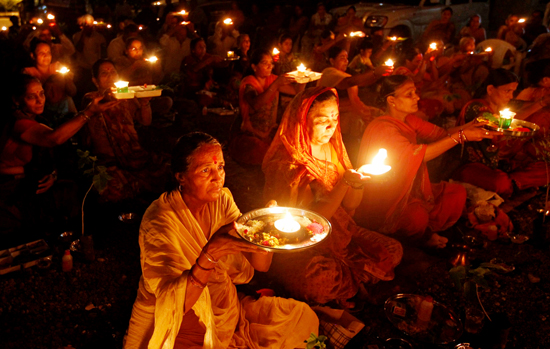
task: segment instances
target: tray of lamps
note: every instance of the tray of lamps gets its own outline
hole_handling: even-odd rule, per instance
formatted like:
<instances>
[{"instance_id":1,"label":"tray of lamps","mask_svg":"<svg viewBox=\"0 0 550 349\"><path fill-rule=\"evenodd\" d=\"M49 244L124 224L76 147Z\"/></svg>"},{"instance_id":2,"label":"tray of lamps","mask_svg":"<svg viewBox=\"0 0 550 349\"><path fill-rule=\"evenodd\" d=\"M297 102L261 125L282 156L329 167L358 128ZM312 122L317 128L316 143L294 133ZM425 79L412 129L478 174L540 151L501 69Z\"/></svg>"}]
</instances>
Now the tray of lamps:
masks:
<instances>
[{"instance_id":1,"label":"tray of lamps","mask_svg":"<svg viewBox=\"0 0 550 349\"><path fill-rule=\"evenodd\" d=\"M117 92L117 88L111 88L113 96L117 99L133 99L134 97L141 98L148 98L157 97L161 96L162 92L162 88L160 88L155 85L143 85L139 86L131 86L127 88L127 92Z\"/></svg>"},{"instance_id":2,"label":"tray of lamps","mask_svg":"<svg viewBox=\"0 0 550 349\"><path fill-rule=\"evenodd\" d=\"M451 343L459 339L463 331L462 323L456 313L446 306L441 303L434 300L430 321L425 324L418 321L418 310L424 297L420 295L410 294L397 294L387 299L384 305L385 314L388 320L398 329L407 335L425 343L442 345Z\"/></svg>"},{"instance_id":3,"label":"tray of lamps","mask_svg":"<svg viewBox=\"0 0 550 349\"><path fill-rule=\"evenodd\" d=\"M237 234L242 238L250 243L272 252L294 252L312 247L325 240L330 234L332 230L330 222L322 216L312 211L297 208L283 207L271 207L265 208L257 209L244 214L237 220L236 227Z\"/></svg>"},{"instance_id":4,"label":"tray of lamps","mask_svg":"<svg viewBox=\"0 0 550 349\"><path fill-rule=\"evenodd\" d=\"M308 69L302 64L299 65L295 71L288 72L286 75L295 79L297 83L302 84L303 84L318 80L320 79L322 74L317 72L314 72Z\"/></svg>"},{"instance_id":5,"label":"tray of lamps","mask_svg":"<svg viewBox=\"0 0 550 349\"><path fill-rule=\"evenodd\" d=\"M509 122L509 126L507 127L500 123L500 119L491 115L492 117L485 116L478 117L477 121L487 120L490 122L483 127L486 129L492 131L502 132L504 136L519 137L529 137L535 135L540 129L540 127L534 123L525 120L513 119Z\"/></svg>"},{"instance_id":6,"label":"tray of lamps","mask_svg":"<svg viewBox=\"0 0 550 349\"><path fill-rule=\"evenodd\" d=\"M31 267L35 265L44 266L49 266L52 258L52 252L45 240L42 239L23 244L4 250L0 250L0 275L6 274L15 271Z\"/></svg>"}]
</instances>

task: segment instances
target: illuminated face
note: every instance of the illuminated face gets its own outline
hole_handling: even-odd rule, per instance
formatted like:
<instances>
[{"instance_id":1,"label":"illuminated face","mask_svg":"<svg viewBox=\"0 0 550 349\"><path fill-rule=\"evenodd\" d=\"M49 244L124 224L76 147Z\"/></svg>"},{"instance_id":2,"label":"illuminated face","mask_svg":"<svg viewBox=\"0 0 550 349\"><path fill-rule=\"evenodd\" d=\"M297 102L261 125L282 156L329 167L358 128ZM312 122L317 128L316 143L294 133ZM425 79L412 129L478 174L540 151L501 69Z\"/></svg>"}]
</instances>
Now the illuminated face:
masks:
<instances>
[{"instance_id":1,"label":"illuminated face","mask_svg":"<svg viewBox=\"0 0 550 349\"><path fill-rule=\"evenodd\" d=\"M45 100L45 94L43 89L41 83L34 81L27 85L26 91L23 97L22 110L27 113L34 115L38 115L42 114L44 110Z\"/></svg>"},{"instance_id":2,"label":"illuminated face","mask_svg":"<svg viewBox=\"0 0 550 349\"><path fill-rule=\"evenodd\" d=\"M505 107L513 97L514 91L518 88L518 83L514 82L508 84L497 87L491 85L487 87L487 96L490 101L497 106L499 110Z\"/></svg>"},{"instance_id":3,"label":"illuminated face","mask_svg":"<svg viewBox=\"0 0 550 349\"><path fill-rule=\"evenodd\" d=\"M49 29L43 29L40 33L38 37L39 39L43 41L50 42L52 41L52 35Z\"/></svg>"},{"instance_id":4,"label":"illuminated face","mask_svg":"<svg viewBox=\"0 0 550 349\"><path fill-rule=\"evenodd\" d=\"M241 50L248 51L250 49L250 45L251 45L250 39L248 35L245 35L242 40L240 46Z\"/></svg>"},{"instance_id":5,"label":"illuminated face","mask_svg":"<svg viewBox=\"0 0 550 349\"><path fill-rule=\"evenodd\" d=\"M339 70L344 71L345 71L348 65L348 54L346 50L342 50L333 60L331 57L330 61L333 67Z\"/></svg>"},{"instance_id":6,"label":"illuminated face","mask_svg":"<svg viewBox=\"0 0 550 349\"><path fill-rule=\"evenodd\" d=\"M51 63L52 58L51 49L49 45L45 44L41 43L43 44L38 44L33 55L37 66L49 66Z\"/></svg>"},{"instance_id":7,"label":"illuminated face","mask_svg":"<svg viewBox=\"0 0 550 349\"><path fill-rule=\"evenodd\" d=\"M514 26L514 25L518 23L519 18L516 16L511 16L507 21L508 28L509 26L510 28Z\"/></svg>"},{"instance_id":8,"label":"illuminated face","mask_svg":"<svg viewBox=\"0 0 550 349\"><path fill-rule=\"evenodd\" d=\"M395 110L406 114L415 113L418 109L418 102L419 98L416 92L416 87L412 81L407 81L394 92L392 100L388 96L388 102L390 102Z\"/></svg>"},{"instance_id":9,"label":"illuminated face","mask_svg":"<svg viewBox=\"0 0 550 349\"><path fill-rule=\"evenodd\" d=\"M252 64L252 67L256 77L265 78L269 76L270 75L273 68L273 62L272 57L267 55L263 55L261 61L256 65Z\"/></svg>"},{"instance_id":10,"label":"illuminated face","mask_svg":"<svg viewBox=\"0 0 550 349\"><path fill-rule=\"evenodd\" d=\"M371 57L372 53L372 49L366 49L359 51L361 52L361 56L365 58L367 58Z\"/></svg>"},{"instance_id":11,"label":"illuminated face","mask_svg":"<svg viewBox=\"0 0 550 349\"><path fill-rule=\"evenodd\" d=\"M307 124L308 132L312 145L322 145L328 143L334 134L338 125L339 119L339 112L336 100L328 100L323 102L317 103L311 108L307 118Z\"/></svg>"},{"instance_id":12,"label":"illuminated face","mask_svg":"<svg viewBox=\"0 0 550 349\"><path fill-rule=\"evenodd\" d=\"M178 180L182 187L182 191L184 195L190 197L199 202L206 203L216 201L221 194L225 179L225 165L221 147L217 145L202 145L191 158L191 162L188 171L177 176Z\"/></svg>"},{"instance_id":13,"label":"illuminated face","mask_svg":"<svg viewBox=\"0 0 550 349\"><path fill-rule=\"evenodd\" d=\"M286 54L290 54L292 50L292 39L288 38L290 39L286 39L281 45L281 50Z\"/></svg>"},{"instance_id":14,"label":"illuminated face","mask_svg":"<svg viewBox=\"0 0 550 349\"><path fill-rule=\"evenodd\" d=\"M206 53L206 43L202 40L196 44L194 50L193 48L192 52L197 58L202 59Z\"/></svg>"},{"instance_id":15,"label":"illuminated face","mask_svg":"<svg viewBox=\"0 0 550 349\"><path fill-rule=\"evenodd\" d=\"M132 59L137 60L142 58L143 56L143 50L144 52L143 44L138 40L133 40L127 48L126 51L127 56Z\"/></svg>"},{"instance_id":16,"label":"illuminated face","mask_svg":"<svg viewBox=\"0 0 550 349\"><path fill-rule=\"evenodd\" d=\"M481 22L481 18L478 16L473 16L470 22L470 26L472 29L476 29L480 27Z\"/></svg>"},{"instance_id":17,"label":"illuminated face","mask_svg":"<svg viewBox=\"0 0 550 349\"><path fill-rule=\"evenodd\" d=\"M94 82L98 87L99 89L103 90L108 89L115 86L114 83L118 81L118 74L113 64L107 62L102 64L99 68L97 80L95 77Z\"/></svg>"}]
</instances>

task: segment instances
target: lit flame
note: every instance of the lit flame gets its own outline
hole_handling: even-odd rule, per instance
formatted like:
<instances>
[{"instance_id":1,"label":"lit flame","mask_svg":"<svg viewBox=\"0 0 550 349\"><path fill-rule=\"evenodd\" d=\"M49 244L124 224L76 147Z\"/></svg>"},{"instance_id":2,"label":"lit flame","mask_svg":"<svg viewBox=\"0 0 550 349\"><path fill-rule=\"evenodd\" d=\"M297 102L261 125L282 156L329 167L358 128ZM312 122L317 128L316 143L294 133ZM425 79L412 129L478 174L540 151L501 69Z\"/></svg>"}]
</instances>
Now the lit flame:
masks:
<instances>
[{"instance_id":1,"label":"lit flame","mask_svg":"<svg viewBox=\"0 0 550 349\"><path fill-rule=\"evenodd\" d=\"M350 35L352 37L364 37L365 35L365 33L361 31L357 31L355 32L351 32Z\"/></svg>"},{"instance_id":2,"label":"lit flame","mask_svg":"<svg viewBox=\"0 0 550 349\"><path fill-rule=\"evenodd\" d=\"M56 18L55 17L53 14L47 14L47 18L48 20L52 20Z\"/></svg>"},{"instance_id":3,"label":"lit flame","mask_svg":"<svg viewBox=\"0 0 550 349\"><path fill-rule=\"evenodd\" d=\"M502 110L498 113L500 113L500 117L506 119L510 119L512 118L517 114L513 112L508 108Z\"/></svg>"},{"instance_id":4,"label":"lit flame","mask_svg":"<svg viewBox=\"0 0 550 349\"><path fill-rule=\"evenodd\" d=\"M65 74L69 72L71 70L69 69L68 68L63 66L64 67L62 67L58 70L55 71L62 74Z\"/></svg>"},{"instance_id":5,"label":"lit flame","mask_svg":"<svg viewBox=\"0 0 550 349\"><path fill-rule=\"evenodd\" d=\"M181 10L179 13L182 15L186 15L187 14L185 10Z\"/></svg>"},{"instance_id":6,"label":"lit flame","mask_svg":"<svg viewBox=\"0 0 550 349\"><path fill-rule=\"evenodd\" d=\"M485 49L485 52L490 52L493 50L491 49L493 48L489 47Z\"/></svg>"},{"instance_id":7,"label":"lit flame","mask_svg":"<svg viewBox=\"0 0 550 349\"><path fill-rule=\"evenodd\" d=\"M291 214L287 211L285 217L276 221L275 222L274 224L276 229L277 229L282 232L290 233L298 231L301 227L299 223L295 220L293 218Z\"/></svg>"},{"instance_id":8,"label":"lit flame","mask_svg":"<svg viewBox=\"0 0 550 349\"><path fill-rule=\"evenodd\" d=\"M305 72L306 70L306 68L304 64L302 62L297 68L298 71L301 72Z\"/></svg>"},{"instance_id":9,"label":"lit flame","mask_svg":"<svg viewBox=\"0 0 550 349\"><path fill-rule=\"evenodd\" d=\"M111 24L107 24L107 28L111 29L110 28L112 27Z\"/></svg>"},{"instance_id":10,"label":"lit flame","mask_svg":"<svg viewBox=\"0 0 550 349\"><path fill-rule=\"evenodd\" d=\"M272 52L272 55L277 55L281 52L276 48L274 48Z\"/></svg>"},{"instance_id":11,"label":"lit flame","mask_svg":"<svg viewBox=\"0 0 550 349\"><path fill-rule=\"evenodd\" d=\"M137 28L140 30L144 29L143 28L141 25Z\"/></svg>"},{"instance_id":12,"label":"lit flame","mask_svg":"<svg viewBox=\"0 0 550 349\"><path fill-rule=\"evenodd\" d=\"M222 22L227 25L232 25L233 23L232 19L231 18L227 18Z\"/></svg>"},{"instance_id":13,"label":"lit flame","mask_svg":"<svg viewBox=\"0 0 550 349\"><path fill-rule=\"evenodd\" d=\"M156 6L160 6L161 4L161 2L159 1L157 2L155 2L154 5Z\"/></svg>"},{"instance_id":14,"label":"lit flame","mask_svg":"<svg viewBox=\"0 0 550 349\"><path fill-rule=\"evenodd\" d=\"M389 59L385 62L384 63L385 66L389 66L393 67L394 65L394 61L391 59Z\"/></svg>"},{"instance_id":15,"label":"lit flame","mask_svg":"<svg viewBox=\"0 0 550 349\"><path fill-rule=\"evenodd\" d=\"M155 56L152 56L147 59L144 60L151 62L152 63L154 63L158 61L158 58Z\"/></svg>"},{"instance_id":16,"label":"lit flame","mask_svg":"<svg viewBox=\"0 0 550 349\"><path fill-rule=\"evenodd\" d=\"M93 25L97 25L99 23L97 21L93 21Z\"/></svg>"},{"instance_id":17,"label":"lit flame","mask_svg":"<svg viewBox=\"0 0 550 349\"><path fill-rule=\"evenodd\" d=\"M31 28L34 30L36 30L36 27L34 26Z\"/></svg>"},{"instance_id":18,"label":"lit flame","mask_svg":"<svg viewBox=\"0 0 550 349\"><path fill-rule=\"evenodd\" d=\"M227 57L230 58L234 58L234 51L227 51Z\"/></svg>"},{"instance_id":19,"label":"lit flame","mask_svg":"<svg viewBox=\"0 0 550 349\"><path fill-rule=\"evenodd\" d=\"M387 156L387 152L385 148L381 148L377 154L373 159L371 164L364 165L359 168L358 171L359 172L371 175L379 175L383 174L387 172L391 169L391 166L383 164Z\"/></svg>"},{"instance_id":20,"label":"lit flame","mask_svg":"<svg viewBox=\"0 0 550 349\"><path fill-rule=\"evenodd\" d=\"M6 26L2 26L2 31L6 31L8 28Z\"/></svg>"},{"instance_id":21,"label":"lit flame","mask_svg":"<svg viewBox=\"0 0 550 349\"><path fill-rule=\"evenodd\" d=\"M186 21L182 21L181 24L183 25L187 25L191 22Z\"/></svg>"},{"instance_id":22,"label":"lit flame","mask_svg":"<svg viewBox=\"0 0 550 349\"><path fill-rule=\"evenodd\" d=\"M395 36L388 38L392 41L396 41L397 39L397 37Z\"/></svg>"},{"instance_id":23,"label":"lit flame","mask_svg":"<svg viewBox=\"0 0 550 349\"><path fill-rule=\"evenodd\" d=\"M522 18L518 20L518 23L523 23L527 20L524 18Z\"/></svg>"},{"instance_id":24,"label":"lit flame","mask_svg":"<svg viewBox=\"0 0 550 349\"><path fill-rule=\"evenodd\" d=\"M431 43L429 46L429 47L431 50L435 50L437 49L437 45L434 41L434 43Z\"/></svg>"},{"instance_id":25,"label":"lit flame","mask_svg":"<svg viewBox=\"0 0 550 349\"><path fill-rule=\"evenodd\" d=\"M43 20L40 18L38 19L37 20L38 25L39 24L43 24Z\"/></svg>"},{"instance_id":26,"label":"lit flame","mask_svg":"<svg viewBox=\"0 0 550 349\"><path fill-rule=\"evenodd\" d=\"M129 82L125 81L119 81L114 83L116 87L120 89L121 88L129 87L128 86Z\"/></svg>"}]
</instances>

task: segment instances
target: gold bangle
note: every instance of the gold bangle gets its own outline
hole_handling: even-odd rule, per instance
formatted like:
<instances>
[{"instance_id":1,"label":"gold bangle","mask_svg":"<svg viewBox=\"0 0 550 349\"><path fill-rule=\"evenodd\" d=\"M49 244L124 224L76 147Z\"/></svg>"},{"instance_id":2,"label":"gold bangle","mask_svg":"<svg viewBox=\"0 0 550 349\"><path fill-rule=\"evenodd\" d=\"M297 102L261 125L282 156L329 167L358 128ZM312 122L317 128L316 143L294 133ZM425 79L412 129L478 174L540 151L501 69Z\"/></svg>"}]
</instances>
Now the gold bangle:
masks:
<instances>
[{"instance_id":1,"label":"gold bangle","mask_svg":"<svg viewBox=\"0 0 550 349\"><path fill-rule=\"evenodd\" d=\"M87 121L91 120L90 119L90 117L83 111L79 112L78 115L82 117Z\"/></svg>"},{"instance_id":2,"label":"gold bangle","mask_svg":"<svg viewBox=\"0 0 550 349\"><path fill-rule=\"evenodd\" d=\"M203 250L202 252L208 260L212 263L217 264L218 262L218 260L217 260L207 252Z\"/></svg>"},{"instance_id":3,"label":"gold bangle","mask_svg":"<svg viewBox=\"0 0 550 349\"><path fill-rule=\"evenodd\" d=\"M207 285L198 280L193 274L192 269L191 269L189 273L189 279L191 283L191 285L200 289L204 289Z\"/></svg>"},{"instance_id":4,"label":"gold bangle","mask_svg":"<svg viewBox=\"0 0 550 349\"><path fill-rule=\"evenodd\" d=\"M206 271L212 271L214 268L215 267L211 268L206 268L201 266L198 259L197 257L195 265L200 269Z\"/></svg>"},{"instance_id":5,"label":"gold bangle","mask_svg":"<svg viewBox=\"0 0 550 349\"><path fill-rule=\"evenodd\" d=\"M448 137L452 139L456 144L459 144L459 141L454 138L450 133L448 133Z\"/></svg>"}]
</instances>

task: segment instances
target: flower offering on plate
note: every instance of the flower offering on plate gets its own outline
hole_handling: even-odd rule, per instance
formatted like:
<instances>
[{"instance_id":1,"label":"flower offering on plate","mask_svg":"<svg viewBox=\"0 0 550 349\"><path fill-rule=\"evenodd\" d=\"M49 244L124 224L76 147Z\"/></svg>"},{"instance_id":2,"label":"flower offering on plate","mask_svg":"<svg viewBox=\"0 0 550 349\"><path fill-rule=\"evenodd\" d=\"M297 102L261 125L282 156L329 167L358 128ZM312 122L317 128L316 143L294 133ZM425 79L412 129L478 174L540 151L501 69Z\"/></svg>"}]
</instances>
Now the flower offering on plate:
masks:
<instances>
[{"instance_id":1,"label":"flower offering on plate","mask_svg":"<svg viewBox=\"0 0 550 349\"><path fill-rule=\"evenodd\" d=\"M305 249L313 246L327 238L331 231L331 226L329 220L314 212L297 208L277 207L264 208L251 211L240 217L237 221L237 234L244 239L249 242L270 251L283 252L287 252Z\"/></svg>"}]
</instances>

